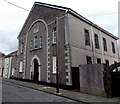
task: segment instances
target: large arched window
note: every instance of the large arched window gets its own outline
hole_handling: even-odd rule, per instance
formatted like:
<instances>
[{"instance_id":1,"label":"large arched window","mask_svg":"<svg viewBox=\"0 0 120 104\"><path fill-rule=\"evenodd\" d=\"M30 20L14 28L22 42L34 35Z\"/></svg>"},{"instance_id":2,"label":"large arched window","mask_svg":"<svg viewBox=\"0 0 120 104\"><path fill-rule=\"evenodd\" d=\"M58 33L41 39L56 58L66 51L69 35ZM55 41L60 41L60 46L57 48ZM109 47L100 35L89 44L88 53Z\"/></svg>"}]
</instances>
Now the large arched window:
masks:
<instances>
[{"instance_id":1,"label":"large arched window","mask_svg":"<svg viewBox=\"0 0 120 104\"><path fill-rule=\"evenodd\" d=\"M95 44L95 48L99 49L99 42L98 35L96 34L94 34Z\"/></svg>"},{"instance_id":2,"label":"large arched window","mask_svg":"<svg viewBox=\"0 0 120 104\"><path fill-rule=\"evenodd\" d=\"M103 38L103 45L104 51L107 51L107 43L105 38Z\"/></svg>"}]
</instances>

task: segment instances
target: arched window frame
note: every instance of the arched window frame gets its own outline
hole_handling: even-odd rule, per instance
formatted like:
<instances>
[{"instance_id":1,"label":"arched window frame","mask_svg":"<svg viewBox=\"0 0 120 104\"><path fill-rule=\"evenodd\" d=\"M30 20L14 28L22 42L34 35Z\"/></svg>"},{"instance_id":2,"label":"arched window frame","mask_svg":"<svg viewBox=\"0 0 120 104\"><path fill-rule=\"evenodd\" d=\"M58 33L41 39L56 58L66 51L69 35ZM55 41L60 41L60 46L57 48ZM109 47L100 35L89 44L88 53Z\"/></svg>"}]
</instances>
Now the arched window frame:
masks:
<instances>
[{"instance_id":1,"label":"arched window frame","mask_svg":"<svg viewBox=\"0 0 120 104\"><path fill-rule=\"evenodd\" d=\"M98 34L95 33L94 35L95 43L95 48L99 49L99 43Z\"/></svg>"},{"instance_id":2,"label":"arched window frame","mask_svg":"<svg viewBox=\"0 0 120 104\"><path fill-rule=\"evenodd\" d=\"M115 53L116 53L115 48L114 42L111 42L112 48L112 52Z\"/></svg>"},{"instance_id":3,"label":"arched window frame","mask_svg":"<svg viewBox=\"0 0 120 104\"><path fill-rule=\"evenodd\" d=\"M103 38L103 47L104 51L107 51L107 43L105 38Z\"/></svg>"},{"instance_id":4,"label":"arched window frame","mask_svg":"<svg viewBox=\"0 0 120 104\"><path fill-rule=\"evenodd\" d=\"M90 41L89 30L85 29L84 28L84 33L85 41L85 45L90 46Z\"/></svg>"},{"instance_id":5,"label":"arched window frame","mask_svg":"<svg viewBox=\"0 0 120 104\"><path fill-rule=\"evenodd\" d=\"M34 41L34 49L37 49L38 47L38 38L39 37L35 36Z\"/></svg>"}]
</instances>

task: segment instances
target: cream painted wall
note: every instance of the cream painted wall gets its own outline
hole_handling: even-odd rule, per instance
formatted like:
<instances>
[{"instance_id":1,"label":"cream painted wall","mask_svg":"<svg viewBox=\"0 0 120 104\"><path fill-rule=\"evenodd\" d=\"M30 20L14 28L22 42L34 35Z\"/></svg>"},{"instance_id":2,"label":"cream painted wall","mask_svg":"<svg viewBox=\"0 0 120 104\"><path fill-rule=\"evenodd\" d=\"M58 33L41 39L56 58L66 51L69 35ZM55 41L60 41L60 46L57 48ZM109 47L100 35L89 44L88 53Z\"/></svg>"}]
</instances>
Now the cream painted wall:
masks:
<instances>
[{"instance_id":1,"label":"cream painted wall","mask_svg":"<svg viewBox=\"0 0 120 104\"><path fill-rule=\"evenodd\" d=\"M92 57L93 63L96 63L96 59L99 58L101 58L101 62L104 63L105 63L106 58L108 61L109 59L109 63L112 64L115 62L113 61L118 61L118 55L117 40L116 40L112 37L106 34L94 27L77 18L70 14L68 14L68 18L69 34L68 32L69 36L68 35L69 39L69 43L71 48L71 59L72 67L75 67L81 64L85 64L87 63L86 60L86 56L88 56ZM84 33L84 28L88 30L89 30L90 42L90 46L86 46L85 44ZM100 49L95 49L94 40L94 33L98 34ZM106 38L107 44L107 49L108 49L106 53L103 49L103 37ZM114 54L112 51L112 49L111 42L114 42L115 46L116 53Z\"/></svg>"}]
</instances>

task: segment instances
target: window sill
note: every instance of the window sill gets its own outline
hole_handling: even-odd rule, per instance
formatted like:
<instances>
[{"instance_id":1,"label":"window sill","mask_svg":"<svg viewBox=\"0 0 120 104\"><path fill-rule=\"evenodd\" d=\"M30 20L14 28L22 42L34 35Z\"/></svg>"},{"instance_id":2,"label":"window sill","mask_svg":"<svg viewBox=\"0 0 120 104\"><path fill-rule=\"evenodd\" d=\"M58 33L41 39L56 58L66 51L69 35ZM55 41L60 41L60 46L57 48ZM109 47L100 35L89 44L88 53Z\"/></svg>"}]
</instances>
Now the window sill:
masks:
<instances>
[{"instance_id":1,"label":"window sill","mask_svg":"<svg viewBox=\"0 0 120 104\"><path fill-rule=\"evenodd\" d=\"M56 44L57 43L52 43L52 46L55 46Z\"/></svg>"},{"instance_id":2,"label":"window sill","mask_svg":"<svg viewBox=\"0 0 120 104\"><path fill-rule=\"evenodd\" d=\"M58 73L53 73L51 74L56 75Z\"/></svg>"},{"instance_id":3,"label":"window sill","mask_svg":"<svg viewBox=\"0 0 120 104\"><path fill-rule=\"evenodd\" d=\"M43 48L38 48L30 50L30 52L35 51L42 49Z\"/></svg>"}]
</instances>

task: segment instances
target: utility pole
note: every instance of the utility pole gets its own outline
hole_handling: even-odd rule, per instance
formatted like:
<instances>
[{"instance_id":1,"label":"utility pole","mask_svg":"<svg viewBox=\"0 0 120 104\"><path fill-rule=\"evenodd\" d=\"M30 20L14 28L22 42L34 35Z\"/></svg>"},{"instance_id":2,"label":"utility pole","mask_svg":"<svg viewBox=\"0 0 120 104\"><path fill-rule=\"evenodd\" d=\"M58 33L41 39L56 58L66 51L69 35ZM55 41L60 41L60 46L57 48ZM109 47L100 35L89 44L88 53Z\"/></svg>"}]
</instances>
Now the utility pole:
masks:
<instances>
[{"instance_id":1,"label":"utility pole","mask_svg":"<svg viewBox=\"0 0 120 104\"><path fill-rule=\"evenodd\" d=\"M56 93L59 93L59 78L58 65L58 52L59 54L58 47L59 43L58 34L59 33L58 26L58 20L59 20L57 16L56 18L56 72L57 70L56 75L56 85L57 83L56 91L57 89Z\"/></svg>"}]
</instances>

